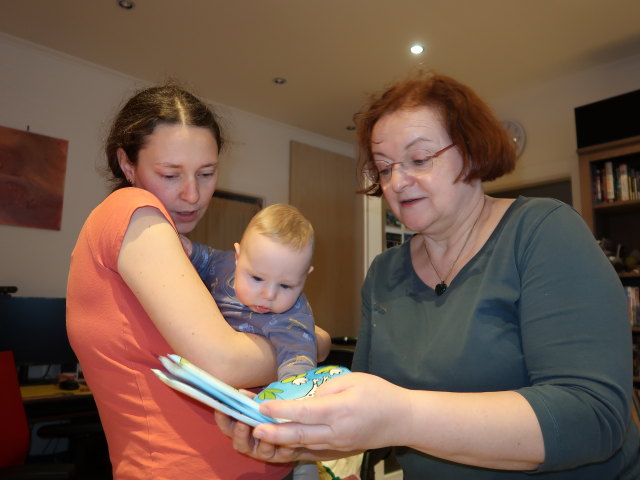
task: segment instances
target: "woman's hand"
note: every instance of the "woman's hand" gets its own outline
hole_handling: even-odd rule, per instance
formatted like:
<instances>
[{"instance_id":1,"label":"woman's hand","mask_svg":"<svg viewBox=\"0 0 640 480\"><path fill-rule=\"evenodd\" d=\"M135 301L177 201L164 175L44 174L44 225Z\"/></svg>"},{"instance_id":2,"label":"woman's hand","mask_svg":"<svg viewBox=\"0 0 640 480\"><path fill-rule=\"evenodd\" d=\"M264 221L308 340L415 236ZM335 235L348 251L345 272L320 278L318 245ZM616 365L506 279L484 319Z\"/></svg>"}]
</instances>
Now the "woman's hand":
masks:
<instances>
[{"instance_id":1,"label":"woman's hand","mask_svg":"<svg viewBox=\"0 0 640 480\"><path fill-rule=\"evenodd\" d=\"M361 373L350 373L331 380L320 386L314 398L306 400L278 401L265 402L260 408L261 413L271 417L290 419L291 423L258 425L253 434L254 438L274 444L298 447L302 446L314 450L336 450L343 451L362 450L400 444L399 432L403 431L402 424L410 409L407 391L373 375Z\"/></svg>"},{"instance_id":2,"label":"woman's hand","mask_svg":"<svg viewBox=\"0 0 640 480\"><path fill-rule=\"evenodd\" d=\"M234 449L261 460L275 462L287 462L297 460L313 460L343 457L365 449L400 444L399 440L410 403L406 398L407 391L375 376L362 373L351 373L331 380L320 386L314 398L288 401L273 400L260 405L260 412L271 417L291 419L292 422L277 424L262 424L253 429L216 412L216 420L222 431L233 439Z\"/></svg>"},{"instance_id":3,"label":"woman's hand","mask_svg":"<svg viewBox=\"0 0 640 480\"><path fill-rule=\"evenodd\" d=\"M266 461L274 463L289 463L298 460L321 460L321 457L313 457L307 450L300 448L297 449L293 448L281 447L265 442L261 442L253 437L253 428L227 415L216 410L215 415L216 422L223 433L232 438L234 448L240 452L262 461ZM250 391L242 389L241 392L251 398L257 395Z\"/></svg>"},{"instance_id":4,"label":"woman's hand","mask_svg":"<svg viewBox=\"0 0 640 480\"><path fill-rule=\"evenodd\" d=\"M320 458L313 458L309 452L302 448L292 448L276 445L255 439L252 434L254 429L251 427L230 417L223 413L215 410L215 419L221 431L232 439L234 448L239 452L261 461L276 463L287 463L299 460L315 460Z\"/></svg>"}]
</instances>

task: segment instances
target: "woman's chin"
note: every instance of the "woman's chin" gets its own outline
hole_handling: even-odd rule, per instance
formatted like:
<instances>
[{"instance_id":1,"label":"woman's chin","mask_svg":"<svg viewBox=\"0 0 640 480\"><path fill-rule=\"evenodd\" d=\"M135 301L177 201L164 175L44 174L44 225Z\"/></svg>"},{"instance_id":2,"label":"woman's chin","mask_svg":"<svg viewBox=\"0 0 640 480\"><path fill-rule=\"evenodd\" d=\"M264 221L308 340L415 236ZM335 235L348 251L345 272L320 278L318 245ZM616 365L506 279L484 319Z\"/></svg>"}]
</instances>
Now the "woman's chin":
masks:
<instances>
[{"instance_id":1,"label":"woman's chin","mask_svg":"<svg viewBox=\"0 0 640 480\"><path fill-rule=\"evenodd\" d=\"M189 222L181 222L174 220L176 223L176 228L179 234L186 235L193 231L197 225L197 221Z\"/></svg>"}]
</instances>

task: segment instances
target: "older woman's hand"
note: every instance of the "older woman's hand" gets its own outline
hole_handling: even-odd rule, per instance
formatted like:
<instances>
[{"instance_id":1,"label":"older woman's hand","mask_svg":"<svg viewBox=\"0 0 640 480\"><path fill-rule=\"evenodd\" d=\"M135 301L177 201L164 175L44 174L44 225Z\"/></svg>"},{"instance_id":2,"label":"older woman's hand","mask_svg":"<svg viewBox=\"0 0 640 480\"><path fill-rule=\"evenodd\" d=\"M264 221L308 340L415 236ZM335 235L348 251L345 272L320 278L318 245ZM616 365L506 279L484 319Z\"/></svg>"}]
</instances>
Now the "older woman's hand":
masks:
<instances>
[{"instance_id":1,"label":"older woman's hand","mask_svg":"<svg viewBox=\"0 0 640 480\"><path fill-rule=\"evenodd\" d=\"M328 381L318 389L315 398L286 401L275 400L263 403L259 408L262 413L271 417L291 419L291 422L277 424L265 423L253 429L216 411L216 420L222 431L233 439L234 449L263 461L284 462L299 460L319 460L343 457L362 450L396 444L411 407L404 390L374 376L361 373L351 373Z\"/></svg>"}]
</instances>

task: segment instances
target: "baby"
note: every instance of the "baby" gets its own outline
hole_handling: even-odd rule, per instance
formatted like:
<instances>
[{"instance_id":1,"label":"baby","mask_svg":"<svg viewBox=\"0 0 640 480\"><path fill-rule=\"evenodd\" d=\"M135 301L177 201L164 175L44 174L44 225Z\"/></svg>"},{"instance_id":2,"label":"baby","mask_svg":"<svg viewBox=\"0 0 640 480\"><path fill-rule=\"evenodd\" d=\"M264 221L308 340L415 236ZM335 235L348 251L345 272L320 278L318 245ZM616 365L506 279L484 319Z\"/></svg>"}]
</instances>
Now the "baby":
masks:
<instances>
[{"instance_id":1,"label":"baby","mask_svg":"<svg viewBox=\"0 0 640 480\"><path fill-rule=\"evenodd\" d=\"M311 265L313 249L314 233L312 225L295 207L283 204L275 204L261 210L252 218L244 232L240 242L234 244L235 252L217 250L181 237L193 264L212 294L221 312L229 324L238 331L262 335L269 339L276 351L279 381L305 372L317 366L316 340L313 315L309 304L302 291L308 274L314 269ZM318 478L316 464L302 464L294 470L294 479L309 479Z\"/></svg>"}]
</instances>

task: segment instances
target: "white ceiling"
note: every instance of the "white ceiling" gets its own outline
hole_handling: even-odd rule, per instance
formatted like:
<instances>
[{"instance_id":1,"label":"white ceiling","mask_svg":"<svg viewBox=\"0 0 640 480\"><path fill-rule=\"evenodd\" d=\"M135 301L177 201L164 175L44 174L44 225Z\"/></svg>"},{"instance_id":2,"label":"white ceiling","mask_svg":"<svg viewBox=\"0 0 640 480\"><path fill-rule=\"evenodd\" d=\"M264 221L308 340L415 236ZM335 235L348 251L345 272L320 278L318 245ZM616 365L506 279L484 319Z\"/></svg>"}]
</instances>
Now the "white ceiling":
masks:
<instances>
[{"instance_id":1,"label":"white ceiling","mask_svg":"<svg viewBox=\"0 0 640 480\"><path fill-rule=\"evenodd\" d=\"M223 0L135 0L135 8L127 11L117 6L116 0L0 0L0 31L151 82L174 76L205 98L351 143L354 134L346 130L354 114L366 101L367 95L406 75L416 66L448 74L468 84L488 100L579 70L640 53L640 0ZM413 42L424 43L427 51L417 58L407 51ZM289 81L278 87L271 80L279 75Z\"/></svg>"}]
</instances>

